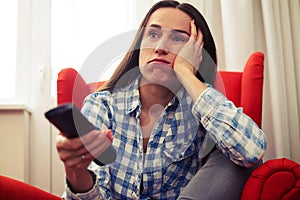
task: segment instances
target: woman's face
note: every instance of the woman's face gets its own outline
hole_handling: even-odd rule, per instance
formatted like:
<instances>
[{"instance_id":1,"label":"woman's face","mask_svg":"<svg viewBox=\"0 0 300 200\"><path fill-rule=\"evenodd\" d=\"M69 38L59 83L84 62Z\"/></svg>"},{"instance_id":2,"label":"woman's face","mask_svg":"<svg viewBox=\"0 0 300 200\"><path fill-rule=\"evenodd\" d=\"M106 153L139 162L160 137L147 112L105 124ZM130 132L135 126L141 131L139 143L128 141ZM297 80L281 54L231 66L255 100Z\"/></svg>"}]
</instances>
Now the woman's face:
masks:
<instances>
[{"instance_id":1,"label":"woman's face","mask_svg":"<svg viewBox=\"0 0 300 200\"><path fill-rule=\"evenodd\" d=\"M177 54L183 46L189 39L191 28L190 26L191 18L181 10L173 8L160 8L153 13L150 17L148 22L146 25L140 48L139 61L139 67L144 79L148 82L152 82L162 84L172 84L178 81L175 74L173 70L173 64Z\"/></svg>"}]
</instances>

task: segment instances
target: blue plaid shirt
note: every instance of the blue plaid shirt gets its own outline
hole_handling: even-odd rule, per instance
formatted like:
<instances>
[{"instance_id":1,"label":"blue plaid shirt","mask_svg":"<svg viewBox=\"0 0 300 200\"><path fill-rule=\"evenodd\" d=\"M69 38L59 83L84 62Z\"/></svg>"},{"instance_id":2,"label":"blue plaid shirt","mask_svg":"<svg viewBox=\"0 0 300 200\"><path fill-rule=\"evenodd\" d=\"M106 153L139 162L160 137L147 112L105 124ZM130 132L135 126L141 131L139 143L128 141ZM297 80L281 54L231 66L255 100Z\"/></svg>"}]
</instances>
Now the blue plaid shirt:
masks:
<instances>
[{"instance_id":1,"label":"blue plaid shirt","mask_svg":"<svg viewBox=\"0 0 300 200\"><path fill-rule=\"evenodd\" d=\"M252 120L242 112L242 108L237 108L220 93L214 89L210 87L203 92L194 104L183 87L181 88L165 108L161 114L149 140L146 153L143 153L143 139L140 124L141 103L139 93L139 82L137 78L132 84L125 88L119 89L113 92L105 91L93 93L86 98L82 111L85 116L99 129L112 129L114 138L112 143L117 152L117 158L112 164L101 167L92 162L89 169L94 172L97 178L94 187L86 193L80 194L73 194L67 186L66 191L67 199L169 199L176 199L179 195L182 188L186 186L191 179L202 166L201 158L205 153L209 140L214 141L219 149L237 165L249 167L255 164L263 155L266 148L266 142L264 134Z\"/></svg>"}]
</instances>

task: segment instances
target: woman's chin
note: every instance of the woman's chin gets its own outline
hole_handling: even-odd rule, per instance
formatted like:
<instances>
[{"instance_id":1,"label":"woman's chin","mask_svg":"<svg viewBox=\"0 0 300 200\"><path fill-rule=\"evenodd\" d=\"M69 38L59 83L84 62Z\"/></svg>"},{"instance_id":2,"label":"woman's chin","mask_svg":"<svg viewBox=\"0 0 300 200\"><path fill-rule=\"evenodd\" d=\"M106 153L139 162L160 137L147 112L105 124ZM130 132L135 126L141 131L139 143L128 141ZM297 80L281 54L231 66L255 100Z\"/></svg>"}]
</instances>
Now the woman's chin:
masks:
<instances>
[{"instance_id":1,"label":"woman's chin","mask_svg":"<svg viewBox=\"0 0 300 200\"><path fill-rule=\"evenodd\" d=\"M164 66L154 65L148 65L148 68L141 70L143 76L146 84L155 84L163 86L172 90L173 90L175 86L177 88L180 83L179 82L172 68Z\"/></svg>"},{"instance_id":2,"label":"woman's chin","mask_svg":"<svg viewBox=\"0 0 300 200\"><path fill-rule=\"evenodd\" d=\"M174 90L174 88L178 88L178 87L180 84L178 80L175 76L173 77L163 75L165 74L161 74L157 73L159 74L152 74L151 78L149 80L148 78L148 83L155 84L162 86L171 90Z\"/></svg>"}]
</instances>

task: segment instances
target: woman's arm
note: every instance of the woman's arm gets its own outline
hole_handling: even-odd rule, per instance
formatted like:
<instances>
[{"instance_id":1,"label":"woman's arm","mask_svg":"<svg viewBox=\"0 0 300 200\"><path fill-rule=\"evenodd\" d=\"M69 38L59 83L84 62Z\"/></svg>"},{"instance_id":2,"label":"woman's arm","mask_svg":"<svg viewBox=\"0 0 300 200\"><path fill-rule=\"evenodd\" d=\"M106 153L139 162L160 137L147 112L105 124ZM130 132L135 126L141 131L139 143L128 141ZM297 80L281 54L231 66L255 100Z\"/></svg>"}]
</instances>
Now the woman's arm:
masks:
<instances>
[{"instance_id":1,"label":"woman's arm","mask_svg":"<svg viewBox=\"0 0 300 200\"><path fill-rule=\"evenodd\" d=\"M264 155L266 148L266 138L263 132L250 117L243 113L242 108L238 108L222 94L213 88L207 88L198 98L194 104L192 112L198 119L206 130L206 134L216 142L219 149L232 161L238 165L248 167L255 165Z\"/></svg>"},{"instance_id":2,"label":"woman's arm","mask_svg":"<svg viewBox=\"0 0 300 200\"><path fill-rule=\"evenodd\" d=\"M191 35L189 40L182 49L176 58L174 65L174 70L179 80L185 88L195 103L193 109L194 115L199 119L206 130L208 135L215 141L224 154L228 156L233 162L239 165L250 167L258 162L264 154L266 147L266 139L264 134L255 123L253 120L243 113L241 108L236 108L233 103L220 93L214 89L209 87L203 83L195 76L197 68L200 65L202 57L202 36L201 31L196 32L196 27L192 21L191 24Z\"/></svg>"},{"instance_id":3,"label":"woman's arm","mask_svg":"<svg viewBox=\"0 0 300 200\"><path fill-rule=\"evenodd\" d=\"M108 197L107 191L108 183L110 178L108 173L100 173L106 177L95 176L101 171L107 171L108 166L101 167L95 164L91 165L91 162L99 155L104 152L111 143L112 132L109 128L109 120L107 116L107 108L93 95L91 95L86 98L85 103L82 109L82 112L88 120L101 130L94 130L84 135L79 138L69 139L60 134L57 137L56 145L60 158L63 162L67 180L66 199L84 199L93 197L102 198ZM100 115L103 119L99 119ZM103 185L100 188L99 185Z\"/></svg>"},{"instance_id":4,"label":"woman's arm","mask_svg":"<svg viewBox=\"0 0 300 200\"><path fill-rule=\"evenodd\" d=\"M194 101L195 102L198 96L208 87L198 79L195 75L202 60L203 40L203 36L200 30L197 31L193 19L190 24L191 28L191 34L188 42L184 46L178 54L175 60L174 65L174 70L179 81L180 81Z\"/></svg>"},{"instance_id":5,"label":"woman's arm","mask_svg":"<svg viewBox=\"0 0 300 200\"><path fill-rule=\"evenodd\" d=\"M108 131L104 131L94 130L89 133L84 135L79 138L71 139L66 138L63 134L58 134L57 137L56 147L60 158L63 162L65 168L66 176L68 181L68 185L73 193L81 193L86 192L91 189L94 183L89 171L87 169L91 161L93 161L96 155L100 155L110 145L110 141L105 137Z\"/></svg>"}]
</instances>

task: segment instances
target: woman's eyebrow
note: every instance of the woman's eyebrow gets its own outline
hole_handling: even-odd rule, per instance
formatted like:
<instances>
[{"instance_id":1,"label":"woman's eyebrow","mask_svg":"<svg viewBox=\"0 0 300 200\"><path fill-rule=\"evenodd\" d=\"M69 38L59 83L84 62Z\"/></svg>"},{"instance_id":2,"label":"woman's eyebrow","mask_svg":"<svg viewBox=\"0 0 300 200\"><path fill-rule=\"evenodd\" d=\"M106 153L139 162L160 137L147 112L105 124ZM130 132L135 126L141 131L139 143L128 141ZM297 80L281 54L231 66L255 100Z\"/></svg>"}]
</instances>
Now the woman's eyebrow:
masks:
<instances>
[{"instance_id":1,"label":"woman's eyebrow","mask_svg":"<svg viewBox=\"0 0 300 200\"><path fill-rule=\"evenodd\" d=\"M178 29L174 29L170 31L173 33L182 33L188 35L189 36L191 35L187 32L183 30Z\"/></svg>"},{"instance_id":2,"label":"woman's eyebrow","mask_svg":"<svg viewBox=\"0 0 300 200\"><path fill-rule=\"evenodd\" d=\"M179 29L172 29L171 32L174 33L182 33L187 35L189 36L191 35L187 32L183 30ZM162 29L162 27L160 25L156 24L151 24L150 27L153 27L158 29Z\"/></svg>"}]
</instances>

